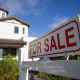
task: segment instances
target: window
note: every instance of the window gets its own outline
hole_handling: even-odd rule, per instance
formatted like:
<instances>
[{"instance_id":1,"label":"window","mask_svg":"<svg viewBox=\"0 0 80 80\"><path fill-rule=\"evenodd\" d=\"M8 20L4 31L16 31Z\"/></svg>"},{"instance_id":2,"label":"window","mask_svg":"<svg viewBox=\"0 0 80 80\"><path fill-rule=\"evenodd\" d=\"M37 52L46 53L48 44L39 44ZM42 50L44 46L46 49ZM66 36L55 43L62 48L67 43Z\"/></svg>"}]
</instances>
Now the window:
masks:
<instances>
[{"instance_id":1,"label":"window","mask_svg":"<svg viewBox=\"0 0 80 80\"><path fill-rule=\"evenodd\" d=\"M23 28L23 34L25 34L25 28Z\"/></svg>"},{"instance_id":2,"label":"window","mask_svg":"<svg viewBox=\"0 0 80 80\"><path fill-rule=\"evenodd\" d=\"M10 54L14 57L16 57L16 48L4 48L3 51L3 57L9 54Z\"/></svg>"},{"instance_id":3,"label":"window","mask_svg":"<svg viewBox=\"0 0 80 80\"><path fill-rule=\"evenodd\" d=\"M16 50L18 49L14 48L0 48L0 58L2 58L7 55L10 54L13 56L11 57L16 57Z\"/></svg>"},{"instance_id":4,"label":"window","mask_svg":"<svg viewBox=\"0 0 80 80\"><path fill-rule=\"evenodd\" d=\"M2 18L6 17L5 16L5 13L2 13Z\"/></svg>"},{"instance_id":5,"label":"window","mask_svg":"<svg viewBox=\"0 0 80 80\"><path fill-rule=\"evenodd\" d=\"M18 27L14 27L14 33L19 33L19 28Z\"/></svg>"},{"instance_id":6,"label":"window","mask_svg":"<svg viewBox=\"0 0 80 80\"><path fill-rule=\"evenodd\" d=\"M0 58L4 57L3 56L3 49L0 49Z\"/></svg>"}]
</instances>

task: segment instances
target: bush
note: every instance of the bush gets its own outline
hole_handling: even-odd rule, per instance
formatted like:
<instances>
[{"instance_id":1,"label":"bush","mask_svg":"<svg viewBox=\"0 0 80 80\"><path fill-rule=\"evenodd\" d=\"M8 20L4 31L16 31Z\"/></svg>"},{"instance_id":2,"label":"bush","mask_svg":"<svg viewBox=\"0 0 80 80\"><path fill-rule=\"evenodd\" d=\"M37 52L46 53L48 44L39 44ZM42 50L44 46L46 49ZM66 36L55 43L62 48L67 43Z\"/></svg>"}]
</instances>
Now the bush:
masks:
<instances>
[{"instance_id":1,"label":"bush","mask_svg":"<svg viewBox=\"0 0 80 80\"><path fill-rule=\"evenodd\" d=\"M50 74L45 73L41 72L40 71L37 75L38 77L44 80L71 80L68 78L59 76Z\"/></svg>"},{"instance_id":2,"label":"bush","mask_svg":"<svg viewBox=\"0 0 80 80\"><path fill-rule=\"evenodd\" d=\"M9 53L7 57L6 55L1 61L0 59L0 80L17 80L17 79L19 72L18 67L16 67L16 65L17 61L12 59L12 57Z\"/></svg>"}]
</instances>

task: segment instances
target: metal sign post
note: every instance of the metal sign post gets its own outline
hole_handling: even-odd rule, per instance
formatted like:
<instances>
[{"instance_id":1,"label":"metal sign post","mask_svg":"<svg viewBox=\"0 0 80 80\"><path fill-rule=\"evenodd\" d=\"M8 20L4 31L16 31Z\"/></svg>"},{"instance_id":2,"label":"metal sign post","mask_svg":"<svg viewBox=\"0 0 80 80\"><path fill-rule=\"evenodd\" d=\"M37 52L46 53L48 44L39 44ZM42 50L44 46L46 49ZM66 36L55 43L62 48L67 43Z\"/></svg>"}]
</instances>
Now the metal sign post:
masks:
<instances>
[{"instance_id":1,"label":"metal sign post","mask_svg":"<svg viewBox=\"0 0 80 80\"><path fill-rule=\"evenodd\" d=\"M69 60L69 55L65 50L65 56L66 60Z\"/></svg>"}]
</instances>

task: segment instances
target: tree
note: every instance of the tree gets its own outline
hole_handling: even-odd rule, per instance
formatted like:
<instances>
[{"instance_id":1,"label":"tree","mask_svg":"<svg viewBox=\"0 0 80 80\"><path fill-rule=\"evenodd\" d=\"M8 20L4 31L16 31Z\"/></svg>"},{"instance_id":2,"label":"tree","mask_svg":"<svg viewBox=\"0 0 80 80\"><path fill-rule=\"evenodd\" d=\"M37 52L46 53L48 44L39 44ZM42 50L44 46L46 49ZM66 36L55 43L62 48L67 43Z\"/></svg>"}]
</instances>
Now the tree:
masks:
<instances>
[{"instance_id":1,"label":"tree","mask_svg":"<svg viewBox=\"0 0 80 80\"><path fill-rule=\"evenodd\" d=\"M12 57L9 53L7 57L6 55L1 61L0 59L0 80L17 80L17 79L19 72L18 67L16 67L16 63L17 61L12 59Z\"/></svg>"}]
</instances>

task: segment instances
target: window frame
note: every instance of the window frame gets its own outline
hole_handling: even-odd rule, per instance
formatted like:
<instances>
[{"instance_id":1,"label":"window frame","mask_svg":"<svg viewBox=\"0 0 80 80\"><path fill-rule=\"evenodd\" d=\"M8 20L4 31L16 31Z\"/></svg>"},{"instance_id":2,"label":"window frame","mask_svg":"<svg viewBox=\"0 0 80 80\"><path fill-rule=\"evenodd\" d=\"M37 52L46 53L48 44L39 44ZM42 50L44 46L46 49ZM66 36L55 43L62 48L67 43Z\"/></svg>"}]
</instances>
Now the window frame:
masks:
<instances>
[{"instance_id":1,"label":"window frame","mask_svg":"<svg viewBox=\"0 0 80 80\"><path fill-rule=\"evenodd\" d=\"M14 33L17 34L19 33L19 27L15 26L14 29Z\"/></svg>"},{"instance_id":2,"label":"window frame","mask_svg":"<svg viewBox=\"0 0 80 80\"><path fill-rule=\"evenodd\" d=\"M25 34L25 28L23 26L23 34Z\"/></svg>"},{"instance_id":3,"label":"window frame","mask_svg":"<svg viewBox=\"0 0 80 80\"><path fill-rule=\"evenodd\" d=\"M2 13L2 18L6 17L5 16L5 13Z\"/></svg>"}]
</instances>

